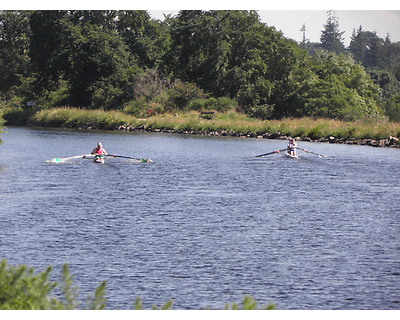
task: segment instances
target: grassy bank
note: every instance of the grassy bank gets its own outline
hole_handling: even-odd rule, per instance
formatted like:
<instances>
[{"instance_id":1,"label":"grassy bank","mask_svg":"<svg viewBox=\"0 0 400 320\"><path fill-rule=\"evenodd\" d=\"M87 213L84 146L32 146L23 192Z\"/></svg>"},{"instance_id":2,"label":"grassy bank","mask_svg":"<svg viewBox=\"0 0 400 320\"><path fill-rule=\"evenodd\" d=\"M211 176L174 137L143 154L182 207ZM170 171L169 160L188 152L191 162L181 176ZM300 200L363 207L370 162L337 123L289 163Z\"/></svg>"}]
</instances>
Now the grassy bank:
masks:
<instances>
[{"instance_id":1,"label":"grassy bank","mask_svg":"<svg viewBox=\"0 0 400 320\"><path fill-rule=\"evenodd\" d=\"M390 136L396 137L400 137L400 123L394 123L386 121L368 120L352 122L346 122L328 119L295 118L288 118L280 120L272 120L262 121L244 116L235 112L230 112L222 114L217 114L214 119L208 120L199 117L199 114L191 112L177 116L171 115L167 115L152 117L146 120L148 128L171 129L178 131L217 132L229 132L240 133L244 135L259 136L267 134L298 137L304 138L308 137L314 140L325 137L332 136L339 138L374 139L385 139Z\"/></svg>"},{"instance_id":2,"label":"grassy bank","mask_svg":"<svg viewBox=\"0 0 400 320\"><path fill-rule=\"evenodd\" d=\"M179 114L173 113L152 116L145 119L140 119L122 112L114 111L89 110L73 108L57 108L39 111L29 118L28 123L35 126L93 129L127 130L167 131L206 134L215 134L253 137L258 136L268 137L283 136L291 136L315 140L330 136L340 139L386 139L390 136L395 137L400 137L400 123L395 123L382 120L361 120L353 122L345 122L331 119L293 118L288 118L280 120L271 120L261 121L233 111L222 113L217 113L213 116L203 116L194 111Z\"/></svg>"}]
</instances>

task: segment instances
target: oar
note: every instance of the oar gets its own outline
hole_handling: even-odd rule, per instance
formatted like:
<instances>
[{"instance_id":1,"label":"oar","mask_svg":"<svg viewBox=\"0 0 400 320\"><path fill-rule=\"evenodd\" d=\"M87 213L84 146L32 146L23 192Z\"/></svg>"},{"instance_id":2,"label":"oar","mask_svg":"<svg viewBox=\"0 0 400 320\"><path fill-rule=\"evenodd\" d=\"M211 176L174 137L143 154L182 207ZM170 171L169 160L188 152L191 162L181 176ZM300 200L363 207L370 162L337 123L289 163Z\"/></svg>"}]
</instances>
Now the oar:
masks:
<instances>
[{"instance_id":1,"label":"oar","mask_svg":"<svg viewBox=\"0 0 400 320\"><path fill-rule=\"evenodd\" d=\"M261 157L274 154L279 153L286 150L286 147L285 149L277 150L267 153L255 156L257 157Z\"/></svg>"},{"instance_id":2,"label":"oar","mask_svg":"<svg viewBox=\"0 0 400 320\"><path fill-rule=\"evenodd\" d=\"M304 151L305 152L317 155L320 157L326 158L327 156L322 155L311 151L306 149L301 148L297 148Z\"/></svg>"},{"instance_id":3,"label":"oar","mask_svg":"<svg viewBox=\"0 0 400 320\"><path fill-rule=\"evenodd\" d=\"M69 157L61 158L54 158L50 160L46 161L47 162L56 162L54 163L64 162L72 159L83 158L88 157L86 156L91 156L91 154L87 154L89 155L82 155Z\"/></svg>"},{"instance_id":4,"label":"oar","mask_svg":"<svg viewBox=\"0 0 400 320\"><path fill-rule=\"evenodd\" d=\"M128 156L116 155L110 154L105 155L108 156L109 156L117 158L123 158L137 160L141 162L152 162L152 160L151 159L143 158L137 158Z\"/></svg>"}]
</instances>

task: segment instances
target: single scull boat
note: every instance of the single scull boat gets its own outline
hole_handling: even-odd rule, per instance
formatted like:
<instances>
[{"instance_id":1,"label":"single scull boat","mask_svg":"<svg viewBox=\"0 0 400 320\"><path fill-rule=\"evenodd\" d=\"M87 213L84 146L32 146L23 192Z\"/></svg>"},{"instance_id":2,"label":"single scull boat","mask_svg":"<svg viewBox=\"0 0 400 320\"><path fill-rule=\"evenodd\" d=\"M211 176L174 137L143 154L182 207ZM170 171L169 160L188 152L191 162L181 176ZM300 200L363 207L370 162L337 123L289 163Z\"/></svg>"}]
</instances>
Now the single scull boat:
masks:
<instances>
[{"instance_id":1,"label":"single scull boat","mask_svg":"<svg viewBox=\"0 0 400 320\"><path fill-rule=\"evenodd\" d=\"M285 153L286 157L294 159L298 159L300 157L297 155L292 155L287 152Z\"/></svg>"}]
</instances>

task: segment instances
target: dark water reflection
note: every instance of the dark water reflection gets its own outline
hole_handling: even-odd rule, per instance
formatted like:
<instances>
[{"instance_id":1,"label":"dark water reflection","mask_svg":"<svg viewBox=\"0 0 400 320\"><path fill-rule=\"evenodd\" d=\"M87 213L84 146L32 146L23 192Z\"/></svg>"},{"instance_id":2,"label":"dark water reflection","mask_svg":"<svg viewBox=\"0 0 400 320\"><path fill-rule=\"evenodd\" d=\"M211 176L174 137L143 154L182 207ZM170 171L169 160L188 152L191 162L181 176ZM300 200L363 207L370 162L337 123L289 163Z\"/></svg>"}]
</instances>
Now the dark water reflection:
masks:
<instances>
[{"instance_id":1,"label":"dark water reflection","mask_svg":"<svg viewBox=\"0 0 400 320\"><path fill-rule=\"evenodd\" d=\"M2 136L4 143L0 148L0 243L1 257L13 264L27 264L41 271L48 266L54 266L53 276L59 277L63 263L68 263L80 289L83 300L104 280L108 280L107 293L109 309L131 309L136 297L142 297L145 307L162 304L173 298L175 309L223 308L226 303L241 301L244 295L250 294L263 305L273 301L282 309L398 309L400 305L400 213L399 194L400 150L340 145L300 143L301 147L332 156L327 159L306 155L297 161L277 155L257 159L252 156L284 147L286 141L151 134L123 134L10 128ZM89 153L97 141L101 141L110 153L152 158L154 163L140 164L114 158L102 166L83 159L58 164L44 163L48 159Z\"/></svg>"}]
</instances>

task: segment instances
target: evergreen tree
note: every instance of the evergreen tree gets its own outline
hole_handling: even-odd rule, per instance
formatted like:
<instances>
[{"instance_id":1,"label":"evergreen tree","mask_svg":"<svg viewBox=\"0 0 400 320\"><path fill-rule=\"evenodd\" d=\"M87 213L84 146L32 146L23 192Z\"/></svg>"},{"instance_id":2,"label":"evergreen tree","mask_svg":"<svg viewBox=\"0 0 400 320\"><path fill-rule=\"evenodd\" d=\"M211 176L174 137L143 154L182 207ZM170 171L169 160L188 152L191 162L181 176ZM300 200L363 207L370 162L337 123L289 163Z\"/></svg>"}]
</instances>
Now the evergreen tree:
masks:
<instances>
[{"instance_id":1,"label":"evergreen tree","mask_svg":"<svg viewBox=\"0 0 400 320\"><path fill-rule=\"evenodd\" d=\"M303 24L301 29L300 30L302 33L302 41L300 43L300 47L304 49L308 49L307 48L310 42L309 39L306 38L306 30L307 32L305 24Z\"/></svg>"},{"instance_id":2,"label":"evergreen tree","mask_svg":"<svg viewBox=\"0 0 400 320\"><path fill-rule=\"evenodd\" d=\"M345 48L343 41L343 37L342 37L344 33L339 30L338 18L334 15L332 11L328 11L328 19L326 25L324 25L324 30L322 30L320 41L321 41L321 47L326 50L338 53L344 52Z\"/></svg>"}]
</instances>

